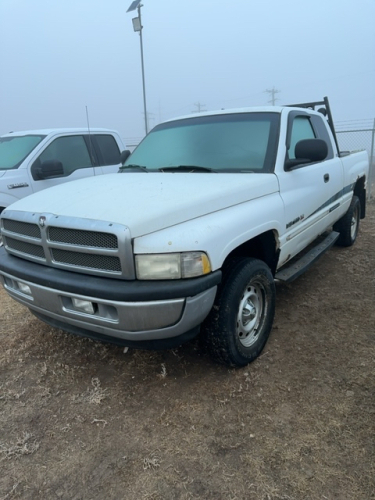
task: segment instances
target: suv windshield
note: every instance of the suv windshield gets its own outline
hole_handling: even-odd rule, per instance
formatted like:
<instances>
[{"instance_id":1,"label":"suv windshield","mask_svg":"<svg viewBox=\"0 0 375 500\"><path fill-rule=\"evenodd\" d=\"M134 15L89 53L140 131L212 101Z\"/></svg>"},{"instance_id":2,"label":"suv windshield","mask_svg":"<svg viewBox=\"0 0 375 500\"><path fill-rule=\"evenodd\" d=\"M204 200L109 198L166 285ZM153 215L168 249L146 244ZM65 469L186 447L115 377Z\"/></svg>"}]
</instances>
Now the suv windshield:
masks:
<instances>
[{"instance_id":1,"label":"suv windshield","mask_svg":"<svg viewBox=\"0 0 375 500\"><path fill-rule=\"evenodd\" d=\"M17 168L35 147L42 141L45 136L43 135L27 135L23 136L14 136L0 137L0 170L5 170Z\"/></svg>"},{"instance_id":2,"label":"suv windshield","mask_svg":"<svg viewBox=\"0 0 375 500\"><path fill-rule=\"evenodd\" d=\"M187 168L176 168L183 166L189 166L191 172L204 169L225 172L269 172L273 171L277 146L279 113L269 112L221 114L183 119L161 124L155 127L145 138L126 161L124 165L142 165L150 171L159 170L163 172L188 172Z\"/></svg>"}]
</instances>

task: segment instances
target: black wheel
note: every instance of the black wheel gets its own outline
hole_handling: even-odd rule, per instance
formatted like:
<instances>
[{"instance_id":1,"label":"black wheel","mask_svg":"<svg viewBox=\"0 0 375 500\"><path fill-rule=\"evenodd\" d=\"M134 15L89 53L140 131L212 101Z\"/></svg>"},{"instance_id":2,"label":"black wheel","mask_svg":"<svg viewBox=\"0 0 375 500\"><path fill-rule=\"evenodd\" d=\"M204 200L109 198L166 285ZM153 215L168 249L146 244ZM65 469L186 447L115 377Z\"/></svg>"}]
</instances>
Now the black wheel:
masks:
<instances>
[{"instance_id":1,"label":"black wheel","mask_svg":"<svg viewBox=\"0 0 375 500\"><path fill-rule=\"evenodd\" d=\"M336 242L337 245L345 247L348 247L354 244L358 234L360 218L361 211L359 198L357 196L353 196L351 203L347 212L334 226L333 229L341 234L340 235Z\"/></svg>"},{"instance_id":2,"label":"black wheel","mask_svg":"<svg viewBox=\"0 0 375 500\"><path fill-rule=\"evenodd\" d=\"M267 342L273 323L275 308L275 288L274 281L271 271L265 263L256 259L248 258L235 262L225 277L217 296L214 306L203 327L202 335L207 349L216 361L232 366L244 366L258 357Z\"/></svg>"}]
</instances>

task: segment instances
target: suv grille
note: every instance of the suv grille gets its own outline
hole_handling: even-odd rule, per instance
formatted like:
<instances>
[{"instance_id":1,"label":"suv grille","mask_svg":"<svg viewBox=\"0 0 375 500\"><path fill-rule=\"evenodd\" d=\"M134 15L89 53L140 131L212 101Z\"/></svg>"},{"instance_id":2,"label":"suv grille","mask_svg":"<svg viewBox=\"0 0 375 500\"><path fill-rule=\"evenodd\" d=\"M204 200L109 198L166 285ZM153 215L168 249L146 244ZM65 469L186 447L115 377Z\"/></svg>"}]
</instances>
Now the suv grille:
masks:
<instances>
[{"instance_id":1,"label":"suv grille","mask_svg":"<svg viewBox=\"0 0 375 500\"><path fill-rule=\"evenodd\" d=\"M49 266L76 272L126 279L134 279L135 276L131 241L129 229L124 225L101 221L97 221L67 217L59 217L49 214L23 213L9 210L5 210L2 215L1 222L1 229L5 248L9 253L25 259Z\"/></svg>"}]
</instances>

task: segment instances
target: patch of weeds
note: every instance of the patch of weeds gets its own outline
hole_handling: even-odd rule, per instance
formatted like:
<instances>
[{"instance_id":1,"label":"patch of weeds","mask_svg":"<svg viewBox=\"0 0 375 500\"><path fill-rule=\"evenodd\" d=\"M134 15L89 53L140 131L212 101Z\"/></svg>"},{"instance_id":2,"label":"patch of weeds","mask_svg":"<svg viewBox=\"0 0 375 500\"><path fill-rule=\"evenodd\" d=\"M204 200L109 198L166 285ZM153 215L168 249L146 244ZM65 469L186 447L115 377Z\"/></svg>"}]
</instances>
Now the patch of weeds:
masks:
<instances>
[{"instance_id":1,"label":"patch of weeds","mask_svg":"<svg viewBox=\"0 0 375 500\"><path fill-rule=\"evenodd\" d=\"M160 467L160 458L156 453L152 453L150 456L143 459L143 468L144 470L155 469L159 467Z\"/></svg>"},{"instance_id":2,"label":"patch of weeds","mask_svg":"<svg viewBox=\"0 0 375 500\"><path fill-rule=\"evenodd\" d=\"M91 383L93 388L88 388L85 392L77 396L76 395L72 398L74 402L87 402L91 404L100 404L107 396L107 389L102 389L100 381L98 378L92 378Z\"/></svg>"},{"instance_id":3,"label":"patch of weeds","mask_svg":"<svg viewBox=\"0 0 375 500\"><path fill-rule=\"evenodd\" d=\"M15 443L0 443L0 450L1 460L17 458L23 455L27 455L32 454L39 449L39 443L32 439L33 435L27 432L24 432L23 435L18 438Z\"/></svg>"}]
</instances>

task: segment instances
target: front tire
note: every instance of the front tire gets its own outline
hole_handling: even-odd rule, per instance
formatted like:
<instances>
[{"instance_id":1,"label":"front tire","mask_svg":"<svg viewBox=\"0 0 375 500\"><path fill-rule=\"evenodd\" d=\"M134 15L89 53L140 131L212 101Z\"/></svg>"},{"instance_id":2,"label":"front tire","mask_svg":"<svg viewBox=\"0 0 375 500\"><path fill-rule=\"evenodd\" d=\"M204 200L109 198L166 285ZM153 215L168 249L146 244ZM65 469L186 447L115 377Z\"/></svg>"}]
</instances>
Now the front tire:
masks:
<instances>
[{"instance_id":1,"label":"front tire","mask_svg":"<svg viewBox=\"0 0 375 500\"><path fill-rule=\"evenodd\" d=\"M240 367L246 365L258 357L267 342L273 323L275 308L275 288L274 281L271 271L265 263L257 259L248 258L237 261L231 268L225 278L216 298L214 306L203 327L203 336L207 349L215 360L226 365Z\"/></svg>"},{"instance_id":2,"label":"front tire","mask_svg":"<svg viewBox=\"0 0 375 500\"><path fill-rule=\"evenodd\" d=\"M353 245L356 240L358 234L361 211L360 202L358 196L353 196L351 203L347 212L338 222L336 222L333 228L334 230L339 232L341 234L337 240L336 244L343 247L348 247Z\"/></svg>"}]
</instances>

